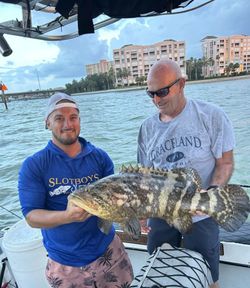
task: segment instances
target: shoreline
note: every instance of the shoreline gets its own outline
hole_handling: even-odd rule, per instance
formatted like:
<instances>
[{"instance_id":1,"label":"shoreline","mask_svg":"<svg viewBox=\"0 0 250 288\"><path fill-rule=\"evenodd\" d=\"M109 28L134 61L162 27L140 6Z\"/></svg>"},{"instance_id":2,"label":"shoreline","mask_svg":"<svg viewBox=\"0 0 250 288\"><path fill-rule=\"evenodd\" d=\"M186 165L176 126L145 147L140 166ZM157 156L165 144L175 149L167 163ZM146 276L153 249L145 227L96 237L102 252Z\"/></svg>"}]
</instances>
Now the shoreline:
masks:
<instances>
[{"instance_id":1,"label":"shoreline","mask_svg":"<svg viewBox=\"0 0 250 288\"><path fill-rule=\"evenodd\" d=\"M73 93L70 95L75 96L85 95L96 94L104 93L121 92L132 91L139 90L143 90L146 88L146 84L145 86L134 86L130 87L118 88L106 90L91 91L87 92ZM243 76L225 77L218 78L206 79L198 80L186 81L186 85L195 84L200 84L214 82L218 82L234 80L250 79L250 75L241 75Z\"/></svg>"},{"instance_id":2,"label":"shoreline","mask_svg":"<svg viewBox=\"0 0 250 288\"><path fill-rule=\"evenodd\" d=\"M187 81L186 84L196 84L214 82L220 82L225 81L236 80L249 79L250 81L250 75L243 75L241 76L227 77L215 78L207 79L197 80Z\"/></svg>"},{"instance_id":3,"label":"shoreline","mask_svg":"<svg viewBox=\"0 0 250 288\"><path fill-rule=\"evenodd\" d=\"M145 90L147 86L145 85L143 86L135 86L119 88L112 89L106 90L102 90L85 92L75 93L71 93L70 95L74 96L89 95L93 94L110 93L116 92L116 93L129 91L144 90ZM241 75L243 76L225 77L208 79L198 80L186 81L186 85L194 84L198 84L227 81L237 80L248 79L250 80L250 75ZM13 93L14 94L20 94L20 97L14 98L12 97L12 93L7 93L4 94L8 97L8 102L15 101L39 99L43 98L47 98L52 94L44 95L40 95L34 96L34 94L32 94L32 90L28 92L23 92ZM50 92L53 90L45 90L43 92ZM1 99L0 97L0 103L2 103Z\"/></svg>"}]
</instances>

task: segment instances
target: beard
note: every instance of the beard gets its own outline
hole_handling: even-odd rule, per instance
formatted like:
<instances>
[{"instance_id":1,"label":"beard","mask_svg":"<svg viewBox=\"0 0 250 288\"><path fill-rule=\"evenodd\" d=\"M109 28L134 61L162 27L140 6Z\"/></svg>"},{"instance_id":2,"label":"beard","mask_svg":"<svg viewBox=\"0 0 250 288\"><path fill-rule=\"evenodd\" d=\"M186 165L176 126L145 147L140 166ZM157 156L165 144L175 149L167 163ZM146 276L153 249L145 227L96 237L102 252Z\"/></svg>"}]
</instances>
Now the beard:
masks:
<instances>
[{"instance_id":1,"label":"beard","mask_svg":"<svg viewBox=\"0 0 250 288\"><path fill-rule=\"evenodd\" d=\"M52 130L53 137L60 143L64 145L71 145L77 142L78 140L79 134L75 134L71 136L65 135L65 137L60 135L55 134Z\"/></svg>"}]
</instances>

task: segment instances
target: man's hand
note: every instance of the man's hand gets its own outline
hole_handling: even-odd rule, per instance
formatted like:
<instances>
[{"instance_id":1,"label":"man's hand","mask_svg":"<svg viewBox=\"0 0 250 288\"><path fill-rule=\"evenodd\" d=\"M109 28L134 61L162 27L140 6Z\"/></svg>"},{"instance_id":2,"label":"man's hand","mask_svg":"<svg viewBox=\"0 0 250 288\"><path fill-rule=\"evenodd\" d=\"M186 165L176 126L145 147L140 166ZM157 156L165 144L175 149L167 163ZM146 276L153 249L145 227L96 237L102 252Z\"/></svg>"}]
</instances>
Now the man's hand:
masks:
<instances>
[{"instance_id":1,"label":"man's hand","mask_svg":"<svg viewBox=\"0 0 250 288\"><path fill-rule=\"evenodd\" d=\"M88 212L76 205L70 202L69 202L66 210L67 216L68 221L69 219L69 223L74 222L79 222L84 221L92 215L88 213Z\"/></svg>"},{"instance_id":2,"label":"man's hand","mask_svg":"<svg viewBox=\"0 0 250 288\"><path fill-rule=\"evenodd\" d=\"M141 227L141 231L142 233L146 233L146 234L150 232L151 228L148 226L147 225L147 220L142 220L140 221Z\"/></svg>"},{"instance_id":3,"label":"man's hand","mask_svg":"<svg viewBox=\"0 0 250 288\"><path fill-rule=\"evenodd\" d=\"M190 214L193 216L203 216L208 215L204 213L201 211L197 210L195 211L190 211Z\"/></svg>"}]
</instances>

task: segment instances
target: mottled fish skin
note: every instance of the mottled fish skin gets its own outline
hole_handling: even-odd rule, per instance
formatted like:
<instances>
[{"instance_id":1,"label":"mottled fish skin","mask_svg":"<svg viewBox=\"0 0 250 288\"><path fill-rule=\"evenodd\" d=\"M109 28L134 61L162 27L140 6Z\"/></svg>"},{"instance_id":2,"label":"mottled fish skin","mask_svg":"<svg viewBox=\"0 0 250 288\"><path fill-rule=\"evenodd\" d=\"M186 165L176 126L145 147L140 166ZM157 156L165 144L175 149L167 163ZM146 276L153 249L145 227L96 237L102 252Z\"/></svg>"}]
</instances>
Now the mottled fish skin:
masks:
<instances>
[{"instance_id":1,"label":"mottled fish skin","mask_svg":"<svg viewBox=\"0 0 250 288\"><path fill-rule=\"evenodd\" d=\"M218 224L227 231L232 232L238 230L246 220L250 211L250 203L249 198L245 190L239 185L229 184L224 186L211 189L204 193L200 193L195 195L192 200L192 205L200 210L205 212L215 219Z\"/></svg>"},{"instance_id":2,"label":"mottled fish skin","mask_svg":"<svg viewBox=\"0 0 250 288\"><path fill-rule=\"evenodd\" d=\"M170 170L155 169L129 166L131 167L123 167L121 172L104 178L90 185L86 188L80 189L74 192L69 196L69 200L81 207L90 213L108 221L120 223L123 228L137 238L140 232L138 229L138 220L146 219L152 217L162 218L182 232L188 231L192 225L192 219L190 211L201 211L211 216L225 229L229 231L235 231L244 223L250 210L249 198L246 193L240 186L234 185L228 185L224 187L209 190L201 193L201 180L196 170L189 168L181 168Z\"/></svg>"}]
</instances>

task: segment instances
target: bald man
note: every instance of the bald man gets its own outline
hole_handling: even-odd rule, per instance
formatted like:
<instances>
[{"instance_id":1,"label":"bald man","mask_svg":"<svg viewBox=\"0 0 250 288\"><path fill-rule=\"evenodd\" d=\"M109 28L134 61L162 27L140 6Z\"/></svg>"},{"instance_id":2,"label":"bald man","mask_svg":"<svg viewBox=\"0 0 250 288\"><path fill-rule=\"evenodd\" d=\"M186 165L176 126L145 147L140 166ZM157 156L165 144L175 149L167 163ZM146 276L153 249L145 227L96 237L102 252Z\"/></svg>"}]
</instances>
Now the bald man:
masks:
<instances>
[{"instance_id":1,"label":"bald man","mask_svg":"<svg viewBox=\"0 0 250 288\"><path fill-rule=\"evenodd\" d=\"M147 93L158 110L154 115L146 119L141 125L138 137L138 163L149 167L169 169L184 167L192 167L198 171L202 180L202 187L206 189L227 184L232 174L234 165L233 156L233 150L235 143L232 124L222 109L215 105L203 101L185 97L184 90L186 81L182 74L179 66L171 60L160 60L151 67L147 79ZM182 236L184 247L201 253L210 265L213 282L210 287L215 288L219 287L218 281L219 277L219 231L218 226L213 219L206 215L194 215L192 231L183 235L177 230L167 224L164 220L157 218L148 218L148 250L150 254L158 247L167 242L174 246L180 246Z\"/></svg>"}]
</instances>

